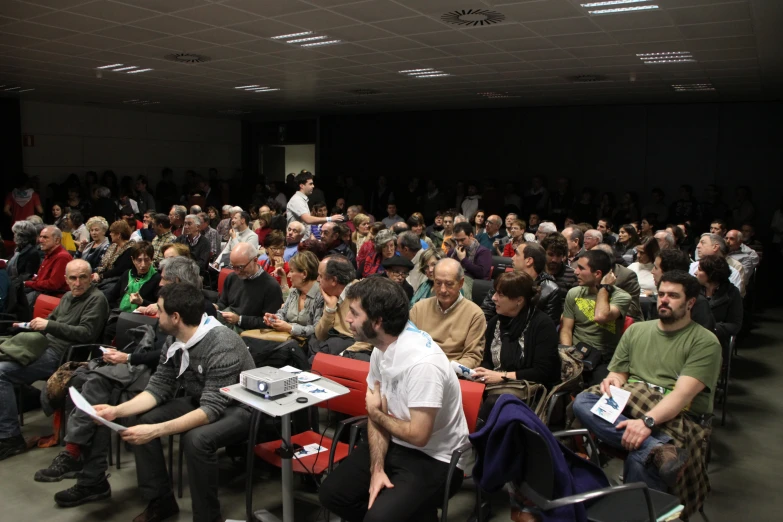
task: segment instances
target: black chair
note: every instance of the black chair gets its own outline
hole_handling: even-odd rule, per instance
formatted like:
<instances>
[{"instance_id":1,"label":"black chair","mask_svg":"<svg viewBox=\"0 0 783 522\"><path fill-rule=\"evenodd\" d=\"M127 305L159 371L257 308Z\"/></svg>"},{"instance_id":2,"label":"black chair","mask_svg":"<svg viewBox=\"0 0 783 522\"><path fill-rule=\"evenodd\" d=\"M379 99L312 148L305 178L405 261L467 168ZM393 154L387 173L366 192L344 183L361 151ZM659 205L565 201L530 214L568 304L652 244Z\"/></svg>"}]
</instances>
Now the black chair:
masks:
<instances>
[{"instance_id":1,"label":"black chair","mask_svg":"<svg viewBox=\"0 0 783 522\"><path fill-rule=\"evenodd\" d=\"M479 280L478 279L473 281L472 296L472 301L480 307L487 294L493 287L493 281Z\"/></svg>"},{"instance_id":2,"label":"black chair","mask_svg":"<svg viewBox=\"0 0 783 522\"><path fill-rule=\"evenodd\" d=\"M554 498L555 486L554 460L544 437L535 431L520 423L519 428L519 436L524 438L524 481L520 487L522 494L543 511L549 511L554 509L579 503L587 502L586 508L588 520L596 522L643 520L655 522L659 516L667 513L680 504L676 496L650 489L642 482L609 487L559 498ZM587 430L582 429L554 433L555 438L583 436L591 448L590 458L595 462L598 456L598 450Z\"/></svg>"},{"instance_id":3,"label":"black chair","mask_svg":"<svg viewBox=\"0 0 783 522\"><path fill-rule=\"evenodd\" d=\"M724 359L719 377L717 388L717 391L720 391L720 395L719 402L721 410L721 426L725 426L725 421L729 388L729 383L731 368L731 364L733 356L736 355L736 336L731 336L727 354L724 355Z\"/></svg>"},{"instance_id":4,"label":"black chair","mask_svg":"<svg viewBox=\"0 0 783 522\"><path fill-rule=\"evenodd\" d=\"M509 268L513 269L513 262L512 258L501 256L492 256L493 264L493 279L495 279L504 273Z\"/></svg>"},{"instance_id":5,"label":"black chair","mask_svg":"<svg viewBox=\"0 0 783 522\"><path fill-rule=\"evenodd\" d=\"M128 330L143 325L150 325L154 327L158 321L157 317L152 317L137 313L133 313L121 312L117 320L117 324L115 338L115 346L118 350L122 350L126 346L134 340L127 334Z\"/></svg>"}]
</instances>

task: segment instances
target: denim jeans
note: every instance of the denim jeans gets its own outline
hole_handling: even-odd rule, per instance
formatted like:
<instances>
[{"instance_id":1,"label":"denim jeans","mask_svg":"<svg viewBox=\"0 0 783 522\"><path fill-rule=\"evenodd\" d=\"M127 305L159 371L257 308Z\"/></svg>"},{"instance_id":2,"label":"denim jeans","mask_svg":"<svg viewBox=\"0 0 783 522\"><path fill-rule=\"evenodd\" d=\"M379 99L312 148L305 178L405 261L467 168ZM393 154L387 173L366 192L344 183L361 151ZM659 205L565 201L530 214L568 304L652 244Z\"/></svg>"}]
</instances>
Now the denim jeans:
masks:
<instances>
[{"instance_id":1,"label":"denim jeans","mask_svg":"<svg viewBox=\"0 0 783 522\"><path fill-rule=\"evenodd\" d=\"M653 489L665 492L669 489L659 476L656 468L652 465L647 465L647 461L650 451L659 445L669 443L673 439L659 431L654 431L641 445L638 449L630 451L624 465L624 483L643 482ZM589 411L602 396L583 392L577 396L573 406L574 413L582 424L586 428L605 444L618 449L624 449L621 442L625 429L617 430L616 425L629 419L621 414L613 425Z\"/></svg>"},{"instance_id":2,"label":"denim jeans","mask_svg":"<svg viewBox=\"0 0 783 522\"><path fill-rule=\"evenodd\" d=\"M22 435L18 420L18 410L13 385L18 384L31 384L40 380L46 380L59 368L62 352L49 347L37 360L27 366L23 366L15 362L6 361L0 362L0 439Z\"/></svg>"}]
</instances>

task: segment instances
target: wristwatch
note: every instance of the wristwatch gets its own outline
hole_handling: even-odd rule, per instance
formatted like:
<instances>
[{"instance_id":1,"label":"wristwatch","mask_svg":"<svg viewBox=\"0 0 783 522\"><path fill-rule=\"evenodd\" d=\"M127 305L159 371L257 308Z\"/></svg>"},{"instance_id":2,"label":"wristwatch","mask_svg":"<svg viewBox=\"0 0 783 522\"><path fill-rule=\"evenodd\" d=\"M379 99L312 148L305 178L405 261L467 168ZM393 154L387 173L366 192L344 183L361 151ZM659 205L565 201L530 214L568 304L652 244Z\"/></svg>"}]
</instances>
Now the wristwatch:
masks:
<instances>
[{"instance_id":1,"label":"wristwatch","mask_svg":"<svg viewBox=\"0 0 783 522\"><path fill-rule=\"evenodd\" d=\"M652 430L655 426L655 419L651 417L644 415L642 419L646 427Z\"/></svg>"},{"instance_id":2,"label":"wristwatch","mask_svg":"<svg viewBox=\"0 0 783 522\"><path fill-rule=\"evenodd\" d=\"M509 379L507 375L508 375L508 372L506 370L502 375L501 377L503 381L508 381Z\"/></svg>"}]
</instances>

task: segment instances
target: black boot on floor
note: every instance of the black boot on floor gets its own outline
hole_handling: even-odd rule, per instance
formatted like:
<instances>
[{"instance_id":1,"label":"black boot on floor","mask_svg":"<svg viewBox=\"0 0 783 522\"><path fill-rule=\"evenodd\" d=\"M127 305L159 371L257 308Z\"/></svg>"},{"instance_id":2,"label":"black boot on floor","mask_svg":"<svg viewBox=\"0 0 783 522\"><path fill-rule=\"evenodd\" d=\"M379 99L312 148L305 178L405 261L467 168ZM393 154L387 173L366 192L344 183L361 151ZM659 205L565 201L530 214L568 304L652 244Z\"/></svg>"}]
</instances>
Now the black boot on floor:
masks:
<instances>
[{"instance_id":1,"label":"black boot on floor","mask_svg":"<svg viewBox=\"0 0 783 522\"><path fill-rule=\"evenodd\" d=\"M68 451L64 451L56 456L48 468L39 470L35 473L34 480L40 482L57 482L63 479L76 478L79 472L81 472L83 465L81 459L76 459Z\"/></svg>"},{"instance_id":2,"label":"black boot on floor","mask_svg":"<svg viewBox=\"0 0 783 522\"><path fill-rule=\"evenodd\" d=\"M0 439L0 461L15 455L25 452L27 448L24 438L20 435L4 439Z\"/></svg>"},{"instance_id":3,"label":"black boot on floor","mask_svg":"<svg viewBox=\"0 0 783 522\"><path fill-rule=\"evenodd\" d=\"M57 504L61 507L74 507L89 502L111 498L111 489L108 481L105 477L103 481L95 485L89 486L78 483L72 487L55 494L54 499Z\"/></svg>"}]
</instances>

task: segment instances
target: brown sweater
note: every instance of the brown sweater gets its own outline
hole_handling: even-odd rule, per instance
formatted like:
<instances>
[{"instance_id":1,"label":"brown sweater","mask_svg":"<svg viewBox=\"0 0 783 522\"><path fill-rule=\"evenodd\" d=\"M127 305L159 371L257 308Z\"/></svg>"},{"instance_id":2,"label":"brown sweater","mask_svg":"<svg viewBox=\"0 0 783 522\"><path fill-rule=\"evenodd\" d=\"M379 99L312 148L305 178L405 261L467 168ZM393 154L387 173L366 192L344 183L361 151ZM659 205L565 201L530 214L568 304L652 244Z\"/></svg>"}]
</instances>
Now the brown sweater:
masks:
<instances>
[{"instance_id":1,"label":"brown sweater","mask_svg":"<svg viewBox=\"0 0 783 522\"><path fill-rule=\"evenodd\" d=\"M417 302L410 311L410 320L421 330L426 331L442 349L449 359L470 368L478 367L482 362L485 342L486 321L480 307L468 299L463 298L444 315L440 310L436 297L432 297Z\"/></svg>"}]
</instances>

